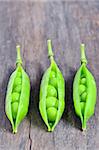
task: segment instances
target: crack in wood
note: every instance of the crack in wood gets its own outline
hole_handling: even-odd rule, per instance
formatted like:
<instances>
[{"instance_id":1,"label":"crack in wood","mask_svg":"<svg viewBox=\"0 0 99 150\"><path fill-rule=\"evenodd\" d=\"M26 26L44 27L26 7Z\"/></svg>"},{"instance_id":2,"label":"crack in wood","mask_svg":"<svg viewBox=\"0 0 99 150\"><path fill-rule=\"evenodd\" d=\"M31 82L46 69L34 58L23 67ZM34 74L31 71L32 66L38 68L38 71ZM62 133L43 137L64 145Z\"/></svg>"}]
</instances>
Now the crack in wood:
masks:
<instances>
[{"instance_id":1,"label":"crack in wood","mask_svg":"<svg viewBox=\"0 0 99 150\"><path fill-rule=\"evenodd\" d=\"M30 117L30 121L29 130L29 142L30 140L29 144L30 142L29 149L30 150L31 150L32 144L31 131L31 119Z\"/></svg>"}]
</instances>

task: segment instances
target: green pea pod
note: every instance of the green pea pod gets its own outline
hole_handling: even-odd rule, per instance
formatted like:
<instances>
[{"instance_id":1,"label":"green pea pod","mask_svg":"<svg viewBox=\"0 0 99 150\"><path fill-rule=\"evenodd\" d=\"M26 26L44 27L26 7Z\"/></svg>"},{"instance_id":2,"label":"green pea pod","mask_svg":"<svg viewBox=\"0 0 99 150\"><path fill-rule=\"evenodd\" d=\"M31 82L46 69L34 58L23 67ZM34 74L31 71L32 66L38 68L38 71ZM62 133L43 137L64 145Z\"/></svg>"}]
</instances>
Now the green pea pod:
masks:
<instances>
[{"instance_id":1,"label":"green pea pod","mask_svg":"<svg viewBox=\"0 0 99 150\"><path fill-rule=\"evenodd\" d=\"M74 79L73 88L73 98L75 110L76 114L80 117L82 125L82 130L86 130L86 125L88 120L94 113L95 106L96 102L97 91L95 79L94 78L90 71L88 69L86 65L87 65L87 60L86 60L84 44L81 44L81 65L76 74Z\"/></svg>"},{"instance_id":2,"label":"green pea pod","mask_svg":"<svg viewBox=\"0 0 99 150\"><path fill-rule=\"evenodd\" d=\"M65 87L64 79L61 72L58 67L54 60L51 44L51 40L48 40L48 55L50 59L50 63L51 63L49 67L45 72L42 79L40 87L40 98L39 107L41 115L44 121L48 128L48 131L53 131L55 127L58 123L63 113L65 105L64 99Z\"/></svg>"},{"instance_id":3,"label":"green pea pod","mask_svg":"<svg viewBox=\"0 0 99 150\"><path fill-rule=\"evenodd\" d=\"M12 125L13 133L17 133L17 129L20 123L24 118L26 115L28 111L29 102L30 92L30 81L28 76L22 67L22 62L20 54L20 47L19 45L16 47L17 51L17 55L16 68L15 70L10 77L7 89L6 100L5 108L6 114Z\"/></svg>"}]
</instances>

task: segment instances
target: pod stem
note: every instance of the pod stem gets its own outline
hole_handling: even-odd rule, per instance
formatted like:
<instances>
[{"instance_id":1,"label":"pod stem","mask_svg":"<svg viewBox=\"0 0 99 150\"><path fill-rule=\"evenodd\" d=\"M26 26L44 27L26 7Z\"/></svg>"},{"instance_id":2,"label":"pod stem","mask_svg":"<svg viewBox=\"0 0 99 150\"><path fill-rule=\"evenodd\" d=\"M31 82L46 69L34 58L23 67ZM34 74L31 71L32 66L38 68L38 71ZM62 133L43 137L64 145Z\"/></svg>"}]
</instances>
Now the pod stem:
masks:
<instances>
[{"instance_id":1,"label":"pod stem","mask_svg":"<svg viewBox=\"0 0 99 150\"><path fill-rule=\"evenodd\" d=\"M48 56L50 59L51 62L54 58L54 55L52 50L52 46L50 38L48 41L47 39L48 52Z\"/></svg>"},{"instance_id":2,"label":"pod stem","mask_svg":"<svg viewBox=\"0 0 99 150\"><path fill-rule=\"evenodd\" d=\"M80 46L81 54L81 65L83 63L87 64L87 61L85 53L85 44L82 43Z\"/></svg>"},{"instance_id":3,"label":"pod stem","mask_svg":"<svg viewBox=\"0 0 99 150\"><path fill-rule=\"evenodd\" d=\"M21 64L22 64L22 61L20 51L20 45L17 45L16 48L17 54L16 65Z\"/></svg>"}]
</instances>

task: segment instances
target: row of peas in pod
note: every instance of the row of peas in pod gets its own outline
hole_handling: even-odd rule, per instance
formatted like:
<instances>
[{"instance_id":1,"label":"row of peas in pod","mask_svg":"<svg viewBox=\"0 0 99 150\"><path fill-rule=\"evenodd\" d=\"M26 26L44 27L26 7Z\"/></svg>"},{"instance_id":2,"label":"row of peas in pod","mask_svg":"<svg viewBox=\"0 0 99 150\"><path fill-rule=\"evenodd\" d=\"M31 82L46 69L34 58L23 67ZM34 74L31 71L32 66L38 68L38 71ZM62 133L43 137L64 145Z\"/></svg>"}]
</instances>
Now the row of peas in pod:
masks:
<instances>
[{"instance_id":1,"label":"row of peas in pod","mask_svg":"<svg viewBox=\"0 0 99 150\"><path fill-rule=\"evenodd\" d=\"M48 40L48 56L50 60L50 65L46 71L45 72L42 78L40 87L40 91L39 100L40 98L39 104L39 108L42 118L44 121L48 129L48 131L53 131L56 126L61 118L62 115L65 107L65 103L64 99L65 93L65 82L63 76L54 59L54 55L52 49L51 40ZM10 77L7 89L5 108L6 114L12 125L13 134L14 133L16 133L19 125L26 115L28 111L30 92L30 80L27 74L24 70L22 64L22 60L20 54L20 47L19 45L15 48L17 49L17 53L16 68L15 70ZM86 128L86 124L89 118L93 115L96 102L96 98L97 92L95 80L93 76L86 66L87 62L85 54L84 44L81 44L81 65L77 71L77 72L74 79L73 86L73 96L74 106L76 114L80 117L82 125L82 129L85 130Z\"/></svg>"},{"instance_id":2,"label":"row of peas in pod","mask_svg":"<svg viewBox=\"0 0 99 150\"><path fill-rule=\"evenodd\" d=\"M14 81L12 93L11 105L12 113L13 120L15 121L17 115L19 102L21 93L22 85L22 74L20 69L18 69L18 71Z\"/></svg>"},{"instance_id":3,"label":"row of peas in pod","mask_svg":"<svg viewBox=\"0 0 99 150\"><path fill-rule=\"evenodd\" d=\"M79 86L79 93L80 99L81 111L84 116L84 111L87 97L87 86L86 77L83 73L82 71L81 74L82 72Z\"/></svg>"},{"instance_id":4,"label":"row of peas in pod","mask_svg":"<svg viewBox=\"0 0 99 150\"><path fill-rule=\"evenodd\" d=\"M51 69L50 76L48 84L47 92L46 103L47 115L50 126L52 126L56 119L58 107L58 100L59 102L58 97L57 91L58 93L57 86L57 80L56 73L53 69L52 71Z\"/></svg>"}]
</instances>

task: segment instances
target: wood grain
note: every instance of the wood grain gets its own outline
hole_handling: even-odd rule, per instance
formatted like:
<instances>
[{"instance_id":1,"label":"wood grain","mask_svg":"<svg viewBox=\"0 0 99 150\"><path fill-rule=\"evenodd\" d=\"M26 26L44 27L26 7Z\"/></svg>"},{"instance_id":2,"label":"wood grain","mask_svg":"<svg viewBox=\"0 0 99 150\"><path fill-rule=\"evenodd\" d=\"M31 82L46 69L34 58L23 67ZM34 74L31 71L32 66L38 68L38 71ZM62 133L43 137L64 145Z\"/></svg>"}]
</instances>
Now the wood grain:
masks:
<instances>
[{"instance_id":1,"label":"wood grain","mask_svg":"<svg viewBox=\"0 0 99 150\"><path fill-rule=\"evenodd\" d=\"M75 114L73 105L72 94L72 85L74 76L76 71L80 64L80 52L79 48L82 41L86 44L86 53L88 60L88 67L94 75L97 83L97 89L99 90L99 1L84 1L79 2L71 1L72 2L66 1L39 2L29 1L24 2L0 2L0 150L30 150L28 149L35 150L61 150L99 150L99 103L98 99L99 97L99 93L97 96L97 103L95 113L93 117L88 121L87 131L83 134L80 130L81 126L79 118ZM46 42L48 38L51 38L53 42L53 50L55 55L55 59L64 76L66 83L66 108L62 118L58 125L53 133L48 133L45 125L40 116L38 107L39 101L39 88L41 79L44 72L49 65L49 61L47 55L47 44ZM23 65L26 71L29 75L31 80L31 92L29 112L27 116L24 120L19 127L18 133L14 136L11 132L11 126L5 114L4 108L5 102L5 97L8 80L15 67L16 54L15 47L17 43L20 43L22 48L21 52L23 60Z\"/></svg>"}]
</instances>

